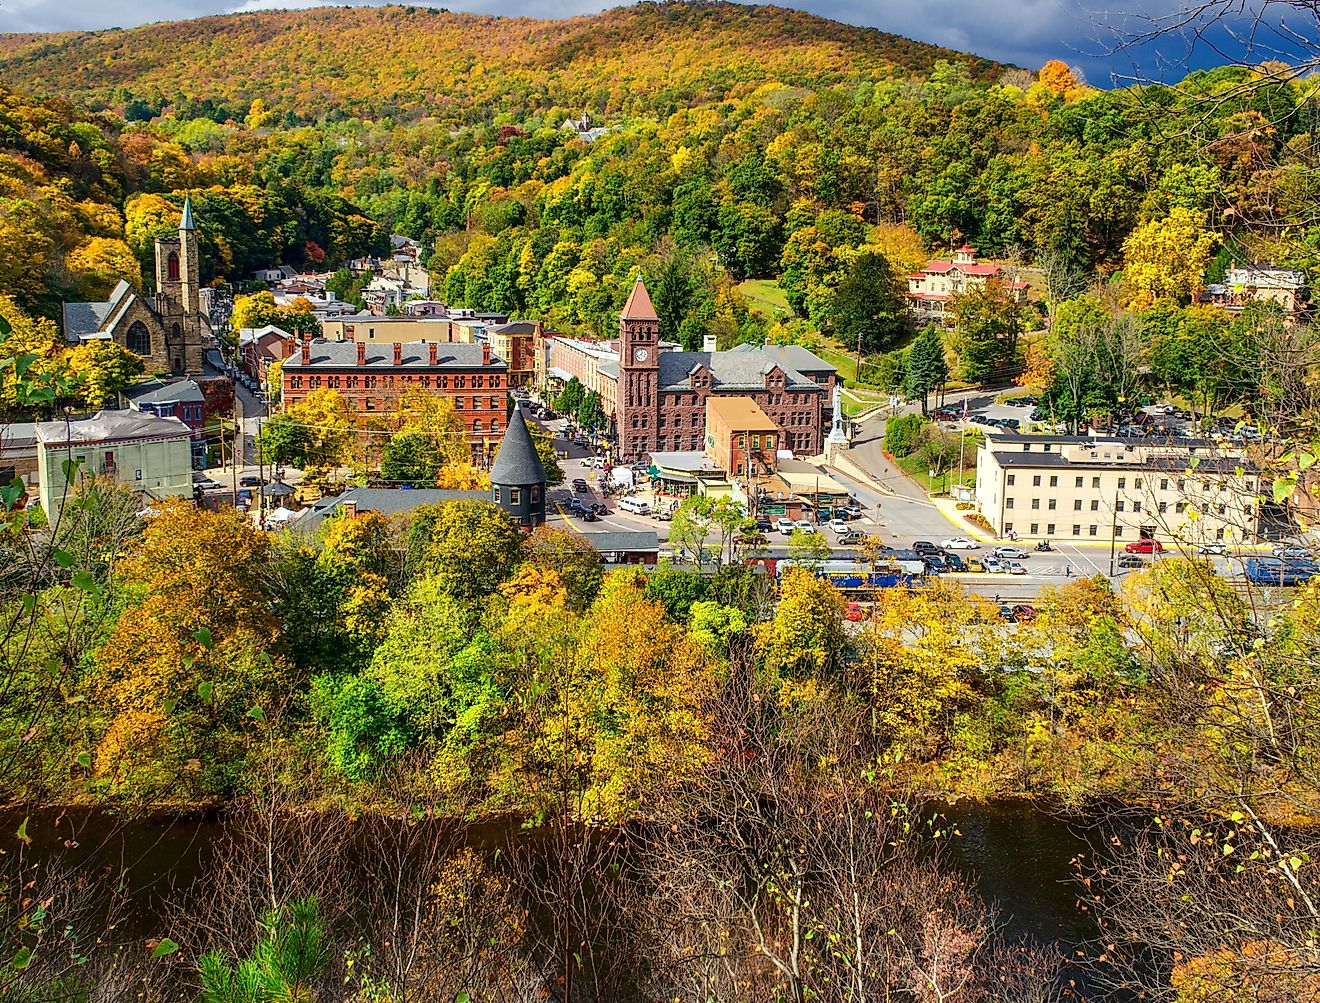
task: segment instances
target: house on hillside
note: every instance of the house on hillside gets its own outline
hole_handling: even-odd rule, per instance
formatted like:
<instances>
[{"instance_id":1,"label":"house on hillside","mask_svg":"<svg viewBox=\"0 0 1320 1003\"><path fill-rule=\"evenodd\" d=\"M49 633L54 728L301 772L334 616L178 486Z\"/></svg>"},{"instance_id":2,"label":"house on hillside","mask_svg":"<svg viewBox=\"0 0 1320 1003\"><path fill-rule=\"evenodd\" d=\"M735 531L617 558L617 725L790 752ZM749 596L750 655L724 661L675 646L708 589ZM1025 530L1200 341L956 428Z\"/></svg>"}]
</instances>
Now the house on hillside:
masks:
<instances>
[{"instance_id":1,"label":"house on hillside","mask_svg":"<svg viewBox=\"0 0 1320 1003\"><path fill-rule=\"evenodd\" d=\"M1026 302L1029 284L1012 279L999 265L977 263L974 248L964 244L954 252L952 260L929 260L921 272L909 275L907 297L911 314L920 322L932 321L951 327L952 319L948 311L948 304L957 295L981 285L991 278L999 279L1004 287L1016 301Z\"/></svg>"},{"instance_id":2,"label":"house on hillside","mask_svg":"<svg viewBox=\"0 0 1320 1003\"><path fill-rule=\"evenodd\" d=\"M1228 270L1224 283L1211 283L1200 299L1234 313L1241 312L1250 302L1269 302L1278 304L1288 316L1295 315L1307 307L1305 274L1299 270L1271 265L1235 265Z\"/></svg>"}]
</instances>

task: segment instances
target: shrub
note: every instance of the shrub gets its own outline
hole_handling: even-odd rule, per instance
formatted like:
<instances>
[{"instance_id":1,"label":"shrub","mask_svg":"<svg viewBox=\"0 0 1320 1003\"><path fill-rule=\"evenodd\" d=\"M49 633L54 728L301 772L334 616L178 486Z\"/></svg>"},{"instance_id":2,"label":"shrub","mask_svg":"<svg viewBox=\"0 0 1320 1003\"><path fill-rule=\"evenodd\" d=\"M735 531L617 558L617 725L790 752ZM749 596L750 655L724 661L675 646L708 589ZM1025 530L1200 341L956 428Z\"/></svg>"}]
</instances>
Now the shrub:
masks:
<instances>
[{"instance_id":1,"label":"shrub","mask_svg":"<svg viewBox=\"0 0 1320 1003\"><path fill-rule=\"evenodd\" d=\"M896 457L901 458L909 455L921 444L923 428L928 423L922 416L913 414L892 418L886 423L885 442L885 451Z\"/></svg>"},{"instance_id":2,"label":"shrub","mask_svg":"<svg viewBox=\"0 0 1320 1003\"><path fill-rule=\"evenodd\" d=\"M989 531L993 531L993 527L985 517L979 513L973 512L964 515L965 520L972 524Z\"/></svg>"}]
</instances>

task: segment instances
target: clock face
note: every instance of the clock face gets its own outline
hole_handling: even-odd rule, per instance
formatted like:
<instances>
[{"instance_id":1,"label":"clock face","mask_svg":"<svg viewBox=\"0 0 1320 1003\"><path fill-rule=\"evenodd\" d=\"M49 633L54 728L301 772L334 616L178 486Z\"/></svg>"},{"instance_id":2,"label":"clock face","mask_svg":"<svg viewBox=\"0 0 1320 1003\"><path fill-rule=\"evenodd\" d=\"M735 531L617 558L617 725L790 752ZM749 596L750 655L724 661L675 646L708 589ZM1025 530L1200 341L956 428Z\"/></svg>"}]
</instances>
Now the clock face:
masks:
<instances>
[{"instance_id":1,"label":"clock face","mask_svg":"<svg viewBox=\"0 0 1320 1003\"><path fill-rule=\"evenodd\" d=\"M647 350L643 348L638 348L635 353L635 359L639 362L643 362L647 360L648 356Z\"/></svg>"}]
</instances>

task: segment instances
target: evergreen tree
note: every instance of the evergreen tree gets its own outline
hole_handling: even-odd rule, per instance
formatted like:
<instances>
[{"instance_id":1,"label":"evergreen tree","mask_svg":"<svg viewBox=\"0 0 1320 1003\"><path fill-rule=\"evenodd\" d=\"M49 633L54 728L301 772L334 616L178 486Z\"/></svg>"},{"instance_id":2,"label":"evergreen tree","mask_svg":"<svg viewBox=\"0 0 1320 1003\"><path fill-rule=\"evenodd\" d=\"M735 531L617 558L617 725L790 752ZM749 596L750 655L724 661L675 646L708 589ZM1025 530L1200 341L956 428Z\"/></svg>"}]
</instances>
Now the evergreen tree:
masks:
<instances>
[{"instance_id":1,"label":"evergreen tree","mask_svg":"<svg viewBox=\"0 0 1320 1003\"><path fill-rule=\"evenodd\" d=\"M921 398L923 415L928 412L927 399L929 393L946 382L949 375L949 368L939 330L933 323L925 328L912 345L908 354L906 372L906 390L909 396Z\"/></svg>"}]
</instances>

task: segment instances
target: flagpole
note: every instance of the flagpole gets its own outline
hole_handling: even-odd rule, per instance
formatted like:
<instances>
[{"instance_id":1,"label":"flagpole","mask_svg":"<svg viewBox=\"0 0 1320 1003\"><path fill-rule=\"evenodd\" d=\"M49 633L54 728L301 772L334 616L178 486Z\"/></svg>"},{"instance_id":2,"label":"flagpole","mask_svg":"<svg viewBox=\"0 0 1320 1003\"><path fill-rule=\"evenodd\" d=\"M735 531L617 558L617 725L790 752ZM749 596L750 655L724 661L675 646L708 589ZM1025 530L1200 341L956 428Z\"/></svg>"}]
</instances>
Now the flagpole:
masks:
<instances>
[{"instance_id":1,"label":"flagpole","mask_svg":"<svg viewBox=\"0 0 1320 1003\"><path fill-rule=\"evenodd\" d=\"M958 501L962 501L962 496L965 456L965 428L968 415L967 408L967 401L965 397L963 404L962 418L959 429L960 442L959 496Z\"/></svg>"}]
</instances>

